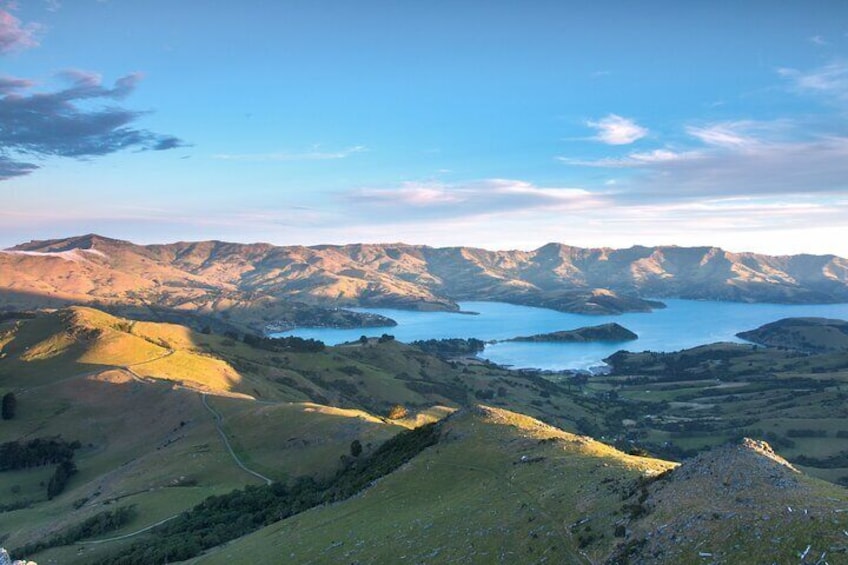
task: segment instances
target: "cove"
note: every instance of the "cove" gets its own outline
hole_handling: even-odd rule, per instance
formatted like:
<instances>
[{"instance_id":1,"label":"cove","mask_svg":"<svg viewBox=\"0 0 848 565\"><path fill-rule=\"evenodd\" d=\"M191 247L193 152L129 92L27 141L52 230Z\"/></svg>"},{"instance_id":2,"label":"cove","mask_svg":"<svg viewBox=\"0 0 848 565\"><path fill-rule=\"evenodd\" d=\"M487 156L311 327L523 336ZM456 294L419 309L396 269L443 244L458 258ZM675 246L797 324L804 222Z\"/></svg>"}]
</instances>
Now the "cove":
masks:
<instances>
[{"instance_id":1,"label":"cove","mask_svg":"<svg viewBox=\"0 0 848 565\"><path fill-rule=\"evenodd\" d=\"M585 369L601 365L603 359L621 349L636 351L648 350L666 352L722 341L743 342L734 335L786 317L819 317L848 319L848 304L807 305L757 304L676 299L661 299L668 307L651 312L599 316L563 313L547 309L492 302L460 302L461 311L477 313L419 312L389 309L354 309L358 311L381 314L397 321L397 327L348 329L302 328L276 335L292 335L320 340L330 345L356 340L363 335L375 338L387 332L403 342L427 339L454 338L475 338L488 341L573 329L615 321L639 335L639 340L622 343L541 343L507 342L490 344L479 356L495 363L516 368L532 368L548 370Z\"/></svg>"}]
</instances>

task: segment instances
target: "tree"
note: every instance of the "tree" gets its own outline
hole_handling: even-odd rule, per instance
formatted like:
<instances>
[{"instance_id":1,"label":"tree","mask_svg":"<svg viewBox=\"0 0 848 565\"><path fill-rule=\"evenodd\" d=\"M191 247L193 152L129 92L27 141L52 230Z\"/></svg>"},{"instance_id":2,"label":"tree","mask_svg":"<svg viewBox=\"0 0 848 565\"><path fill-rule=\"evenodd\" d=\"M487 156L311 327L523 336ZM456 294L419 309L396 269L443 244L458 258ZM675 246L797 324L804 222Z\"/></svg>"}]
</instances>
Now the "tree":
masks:
<instances>
[{"instance_id":1,"label":"tree","mask_svg":"<svg viewBox=\"0 0 848 565\"><path fill-rule=\"evenodd\" d=\"M361 441L357 439L353 440L350 446L350 452L353 457L358 457L362 452L362 446Z\"/></svg>"},{"instance_id":2,"label":"tree","mask_svg":"<svg viewBox=\"0 0 848 565\"><path fill-rule=\"evenodd\" d=\"M3 396L2 401L2 419L7 420L14 418L16 411L17 402L14 393L10 392Z\"/></svg>"}]
</instances>

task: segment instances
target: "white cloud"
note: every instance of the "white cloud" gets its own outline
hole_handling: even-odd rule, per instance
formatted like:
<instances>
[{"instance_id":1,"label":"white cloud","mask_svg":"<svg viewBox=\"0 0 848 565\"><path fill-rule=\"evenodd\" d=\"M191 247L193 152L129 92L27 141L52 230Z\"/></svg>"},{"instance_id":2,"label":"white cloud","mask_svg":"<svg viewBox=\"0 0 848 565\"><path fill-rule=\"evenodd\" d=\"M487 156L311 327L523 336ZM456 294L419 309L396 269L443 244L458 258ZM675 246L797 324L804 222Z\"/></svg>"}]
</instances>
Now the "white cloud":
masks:
<instances>
[{"instance_id":1,"label":"white cloud","mask_svg":"<svg viewBox=\"0 0 848 565\"><path fill-rule=\"evenodd\" d=\"M594 139L612 145L623 145L630 144L646 136L649 133L647 129L637 124L633 120L619 116L615 114L609 114L609 115L597 121L587 121L586 125L597 130L598 132Z\"/></svg>"},{"instance_id":2,"label":"white cloud","mask_svg":"<svg viewBox=\"0 0 848 565\"><path fill-rule=\"evenodd\" d=\"M285 152L242 154L218 154L213 156L215 159L233 161L278 161L282 162L291 161L309 161L332 160L343 159L359 153L369 151L365 146L359 145L336 151L330 151L322 150L318 145L307 151L301 152Z\"/></svg>"},{"instance_id":3,"label":"white cloud","mask_svg":"<svg viewBox=\"0 0 848 565\"><path fill-rule=\"evenodd\" d=\"M781 68L777 71L780 76L790 81L797 91L827 96L843 100L848 100L848 61L835 61L823 66L807 71L802 71L790 68Z\"/></svg>"},{"instance_id":4,"label":"white cloud","mask_svg":"<svg viewBox=\"0 0 848 565\"><path fill-rule=\"evenodd\" d=\"M691 126L686 128L687 133L708 145L720 147L741 149L753 146L759 143L757 139L746 132L750 126L750 122L725 122L702 127L697 127Z\"/></svg>"}]
</instances>

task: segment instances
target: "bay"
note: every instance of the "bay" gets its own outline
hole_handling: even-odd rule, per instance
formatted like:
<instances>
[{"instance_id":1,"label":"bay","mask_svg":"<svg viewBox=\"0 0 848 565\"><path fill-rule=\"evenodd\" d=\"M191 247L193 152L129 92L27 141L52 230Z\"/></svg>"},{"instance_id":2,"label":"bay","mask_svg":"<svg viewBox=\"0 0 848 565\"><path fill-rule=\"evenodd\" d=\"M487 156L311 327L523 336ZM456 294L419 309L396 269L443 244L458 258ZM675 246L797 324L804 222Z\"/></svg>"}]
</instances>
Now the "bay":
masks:
<instances>
[{"instance_id":1,"label":"bay","mask_svg":"<svg viewBox=\"0 0 848 565\"><path fill-rule=\"evenodd\" d=\"M479 356L495 363L516 368L535 368L545 370L586 369L601 365L603 359L621 349L636 351L650 350L668 352L720 341L743 342L735 334L786 317L820 317L848 319L848 304L807 305L755 304L675 299L662 299L668 307L648 313L632 313L600 316L563 313L552 310L494 302L463 302L459 305L464 313L422 312L388 309L354 309L361 312L371 312L390 317L399 323L394 327L346 329L303 328L277 335L292 335L320 340L330 345L353 341L364 335L374 338L386 333L403 342L427 339L456 338L477 338L485 341L502 340L612 322L616 322L635 332L639 340L620 343L547 343L501 342L489 344Z\"/></svg>"}]
</instances>

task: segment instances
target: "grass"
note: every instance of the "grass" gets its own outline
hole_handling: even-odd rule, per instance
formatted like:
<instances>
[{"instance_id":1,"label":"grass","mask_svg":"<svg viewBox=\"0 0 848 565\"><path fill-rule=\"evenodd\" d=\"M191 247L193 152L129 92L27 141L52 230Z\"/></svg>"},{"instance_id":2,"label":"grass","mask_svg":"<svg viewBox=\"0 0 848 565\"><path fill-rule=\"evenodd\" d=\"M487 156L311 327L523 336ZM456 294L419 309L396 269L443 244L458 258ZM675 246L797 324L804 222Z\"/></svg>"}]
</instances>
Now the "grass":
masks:
<instances>
[{"instance_id":1,"label":"grass","mask_svg":"<svg viewBox=\"0 0 848 565\"><path fill-rule=\"evenodd\" d=\"M334 505L318 508L271 526L198 559L194 563L227 563L236 558L262 563L275 558L304 563L375 562L443 562L488 563L504 559L510 562L554 562L585 563L596 547L612 537L621 495L610 489L596 490L590 476L597 480L624 481L668 468L667 462L625 456L601 444L570 435L522 416L489 409L456 416L445 422L442 441L359 496ZM602 536L580 548L579 534L569 527L588 515L593 516L593 526Z\"/></svg>"},{"instance_id":2,"label":"grass","mask_svg":"<svg viewBox=\"0 0 848 565\"><path fill-rule=\"evenodd\" d=\"M670 463L630 456L534 420L531 416L570 431L588 424L619 445L673 446L679 450L700 450L746 431L787 438L791 429L824 429L828 438L793 438L797 445L784 453L825 458L847 448L848 440L835 438L847 416L848 358L844 354L806 355L734 345L699 348L675 356L634 355L626 373L592 378L584 388L482 364L469 365L441 360L397 342L335 347L320 353L274 352L253 348L225 336L200 334L172 324L131 322L82 307L3 327L0 385L18 396L18 418L1 424L0 440L60 435L83 442L76 458L80 470L65 493L49 503L41 498L33 507L0 514L0 541L14 547L116 504L136 503L139 516L118 533L132 532L188 508L209 495L260 482L237 467L218 437L212 417L201 404L198 389L210 393L209 402L223 417L223 428L237 454L251 468L281 481L302 475L329 476L349 454L351 441L359 440L367 453L401 429L439 419L481 398L494 408L449 416L445 440L355 498L295 516L203 557L213 564L233 555L263 562L274 556L317 562L396 560L486 562L500 559L525 562L581 562L602 560L622 539L614 533L628 519L622 498L639 477L669 468ZM33 557L39 562L84 563L128 542L116 541L101 545L55 548ZM37 493L50 468L16 474L0 473L0 492L17 501ZM391 422L382 417L398 402L409 410L409 418ZM808 469L833 481L848 475L848 469ZM128 365L147 380L137 381L123 368Z\"/></svg>"}]
</instances>

